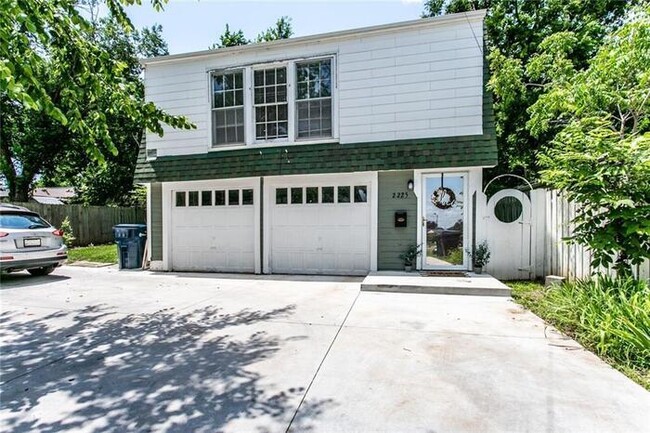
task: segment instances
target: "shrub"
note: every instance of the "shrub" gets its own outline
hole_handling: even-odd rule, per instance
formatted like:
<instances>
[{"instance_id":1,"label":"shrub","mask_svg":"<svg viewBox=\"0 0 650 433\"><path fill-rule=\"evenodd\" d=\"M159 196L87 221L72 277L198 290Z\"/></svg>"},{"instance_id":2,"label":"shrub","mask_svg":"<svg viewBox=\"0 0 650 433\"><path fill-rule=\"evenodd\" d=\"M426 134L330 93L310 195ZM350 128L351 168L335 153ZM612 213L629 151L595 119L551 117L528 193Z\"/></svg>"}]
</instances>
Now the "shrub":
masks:
<instances>
[{"instance_id":1,"label":"shrub","mask_svg":"<svg viewBox=\"0 0 650 433\"><path fill-rule=\"evenodd\" d=\"M484 240L476 246L475 250L466 249L466 253L470 256L472 260L473 266L482 267L486 266L489 263L491 255L487 241Z\"/></svg>"},{"instance_id":2,"label":"shrub","mask_svg":"<svg viewBox=\"0 0 650 433\"><path fill-rule=\"evenodd\" d=\"M572 335L584 345L600 355L635 368L650 369L650 288L647 282L635 280L631 278L614 278L601 276L593 279L565 283L548 289L540 302L540 307L545 318L562 330Z\"/></svg>"},{"instance_id":3,"label":"shrub","mask_svg":"<svg viewBox=\"0 0 650 433\"><path fill-rule=\"evenodd\" d=\"M415 262L417 258L421 253L421 246L414 244L408 247L404 252L399 255L399 258L403 261L405 266L411 266Z\"/></svg>"},{"instance_id":4,"label":"shrub","mask_svg":"<svg viewBox=\"0 0 650 433\"><path fill-rule=\"evenodd\" d=\"M76 239L74 235L72 226L70 221L67 215L62 222L60 228L63 232L63 240L66 246L71 246Z\"/></svg>"}]
</instances>

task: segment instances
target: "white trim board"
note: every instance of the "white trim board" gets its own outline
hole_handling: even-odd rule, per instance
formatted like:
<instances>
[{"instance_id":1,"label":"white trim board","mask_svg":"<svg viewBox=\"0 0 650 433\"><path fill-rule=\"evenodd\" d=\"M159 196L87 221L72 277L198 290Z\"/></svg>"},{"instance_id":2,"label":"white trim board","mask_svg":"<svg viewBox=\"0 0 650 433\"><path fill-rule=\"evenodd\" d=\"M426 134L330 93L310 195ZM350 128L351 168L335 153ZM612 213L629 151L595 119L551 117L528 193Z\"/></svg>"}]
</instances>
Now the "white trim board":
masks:
<instances>
[{"instance_id":1,"label":"white trim board","mask_svg":"<svg viewBox=\"0 0 650 433\"><path fill-rule=\"evenodd\" d=\"M482 186L482 167L472 166L468 167L441 168L421 169L414 169L414 192L417 198L417 214L418 224L416 241L418 245L424 245L422 225L424 216L423 207L423 201L426 197L422 197L423 185L422 180L424 175L428 174L449 173L467 173L467 178L465 184L468 204L465 208L465 225L464 236L467 236L468 246L471 246L471 240L473 236L473 228L471 219L473 206L472 198L475 192L481 192ZM419 271L424 269L423 263L426 255L422 253L416 267Z\"/></svg>"}]
</instances>

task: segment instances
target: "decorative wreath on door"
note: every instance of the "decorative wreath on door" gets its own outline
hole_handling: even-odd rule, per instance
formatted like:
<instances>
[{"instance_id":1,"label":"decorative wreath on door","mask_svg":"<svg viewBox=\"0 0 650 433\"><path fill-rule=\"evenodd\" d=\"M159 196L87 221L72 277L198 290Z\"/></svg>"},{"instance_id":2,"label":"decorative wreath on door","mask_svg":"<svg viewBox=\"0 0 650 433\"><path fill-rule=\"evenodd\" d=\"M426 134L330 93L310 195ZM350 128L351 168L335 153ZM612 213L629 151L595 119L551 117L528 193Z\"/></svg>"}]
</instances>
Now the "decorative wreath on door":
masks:
<instances>
[{"instance_id":1,"label":"decorative wreath on door","mask_svg":"<svg viewBox=\"0 0 650 433\"><path fill-rule=\"evenodd\" d=\"M441 187L432 192L431 201L433 205L440 209L448 209L452 207L456 202L456 196L453 190L447 187Z\"/></svg>"}]
</instances>

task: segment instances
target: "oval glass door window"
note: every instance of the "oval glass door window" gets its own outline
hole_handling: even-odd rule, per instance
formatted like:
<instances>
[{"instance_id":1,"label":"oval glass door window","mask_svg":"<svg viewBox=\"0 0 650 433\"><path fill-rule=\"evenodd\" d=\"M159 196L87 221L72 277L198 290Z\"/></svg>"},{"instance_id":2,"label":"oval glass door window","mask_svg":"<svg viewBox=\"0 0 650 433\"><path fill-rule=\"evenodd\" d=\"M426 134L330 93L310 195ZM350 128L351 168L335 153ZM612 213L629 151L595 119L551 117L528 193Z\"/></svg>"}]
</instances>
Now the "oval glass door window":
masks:
<instances>
[{"instance_id":1,"label":"oval glass door window","mask_svg":"<svg viewBox=\"0 0 650 433\"><path fill-rule=\"evenodd\" d=\"M514 222L519 219L523 212L523 206L520 200L516 197L510 196L499 199L495 206L494 211L495 217L500 221L504 223L510 223Z\"/></svg>"}]
</instances>

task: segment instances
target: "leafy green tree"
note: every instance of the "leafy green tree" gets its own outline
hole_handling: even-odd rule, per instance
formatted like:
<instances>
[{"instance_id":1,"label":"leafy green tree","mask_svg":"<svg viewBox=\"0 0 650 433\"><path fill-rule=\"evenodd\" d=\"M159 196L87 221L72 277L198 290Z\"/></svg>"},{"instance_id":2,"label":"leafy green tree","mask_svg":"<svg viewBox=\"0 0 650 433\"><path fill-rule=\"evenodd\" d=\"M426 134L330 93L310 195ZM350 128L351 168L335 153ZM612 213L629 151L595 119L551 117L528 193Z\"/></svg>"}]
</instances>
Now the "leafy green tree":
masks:
<instances>
[{"instance_id":1,"label":"leafy green tree","mask_svg":"<svg viewBox=\"0 0 650 433\"><path fill-rule=\"evenodd\" d=\"M136 204L133 199L133 176L141 142L144 132L141 126L117 110L111 111L111 106L106 106L107 120L111 137L118 151L116 155L108 154L105 158L105 163L101 163L89 157L80 146L68 146L61 161L53 168L43 170L40 182L46 185L73 185L77 193L76 202L92 205L131 205ZM100 19L96 24L95 38L98 44L108 51L116 59L127 65L124 71L124 79L133 83L139 98L144 99L144 88L141 78L142 68L137 58L158 56L168 54L167 45L162 36L162 27L157 25L137 31L127 32L113 19Z\"/></svg>"},{"instance_id":2,"label":"leafy green tree","mask_svg":"<svg viewBox=\"0 0 650 433\"><path fill-rule=\"evenodd\" d=\"M284 16L277 20L275 25L260 33L254 41L247 39L241 29L235 31L231 31L227 23L224 31L219 37L219 41L211 45L208 49L215 49L227 47L246 45L252 42L258 43L263 42L289 38L293 35L293 31L290 17Z\"/></svg>"},{"instance_id":3,"label":"leafy green tree","mask_svg":"<svg viewBox=\"0 0 650 433\"><path fill-rule=\"evenodd\" d=\"M491 0L426 0L424 3L424 11L422 15L423 18L436 16L445 14L454 13L465 12L473 10L486 9L490 6Z\"/></svg>"},{"instance_id":4,"label":"leafy green tree","mask_svg":"<svg viewBox=\"0 0 650 433\"><path fill-rule=\"evenodd\" d=\"M107 154L117 155L118 150L111 136L107 117L117 111L141 127L162 134L164 123L176 128L192 128L191 123L183 117L170 115L139 97L138 83L128 80L125 76L128 65L113 56L95 40L95 28L91 20L78 9L75 2L67 0L2 0L0 11L0 101L2 105L2 133L0 167L8 185L13 199L25 200L34 177L43 170L43 166L20 163L18 156L20 152L40 152L45 164L53 164L60 156L60 149L69 143L82 147L91 158L102 162ZM106 0L110 15L127 33L133 29L123 6L141 2L137 0ZM30 124L38 125L44 131L48 126L65 128L67 140L55 143L50 138L19 127L27 118L31 118ZM29 134L45 147L26 149L17 138ZM162 8L164 0L152 0L152 4L158 9Z\"/></svg>"},{"instance_id":5,"label":"leafy green tree","mask_svg":"<svg viewBox=\"0 0 650 433\"><path fill-rule=\"evenodd\" d=\"M231 32L227 23L225 28L224 33L219 36L219 42L214 44L209 47L209 49L213 49L236 46L245 45L250 44L250 41L246 39L242 30L240 29L234 32Z\"/></svg>"},{"instance_id":6,"label":"leafy green tree","mask_svg":"<svg viewBox=\"0 0 650 433\"><path fill-rule=\"evenodd\" d=\"M630 275L632 266L650 257L650 8L634 10L624 25L606 38L585 69L578 68L571 56L580 36L573 32L562 32L548 37L540 45L541 51L532 56L525 69L525 75L544 83L544 92L530 108L527 127L535 138L552 132L552 140L540 155L542 181L563 192L567 199L578 203L573 240L589 246L593 253L593 266L609 266L614 262L619 275Z\"/></svg>"},{"instance_id":7,"label":"leafy green tree","mask_svg":"<svg viewBox=\"0 0 650 433\"><path fill-rule=\"evenodd\" d=\"M583 69L596 52L604 36L610 31L620 25L622 16L637 0L624 1L616 0L430 0L425 3L424 16L433 16L445 13L453 13L488 8L485 24L487 39L487 54L491 72L490 87L495 95L495 118L499 151L499 165L494 169L487 171L486 179L499 173L513 172L537 181L540 168L536 156L537 151L552 138L551 132L533 136L526 126L529 119L528 108L535 103L538 97L545 92L544 82L537 82L525 74L526 66L532 57L543 48L539 46L546 38L560 32L571 32L576 37L567 58L576 69Z\"/></svg>"},{"instance_id":8,"label":"leafy green tree","mask_svg":"<svg viewBox=\"0 0 650 433\"><path fill-rule=\"evenodd\" d=\"M283 16L276 21L275 25L269 28L257 36L256 42L262 42L271 41L290 38L294 34L291 22L291 18L287 16Z\"/></svg>"}]
</instances>

